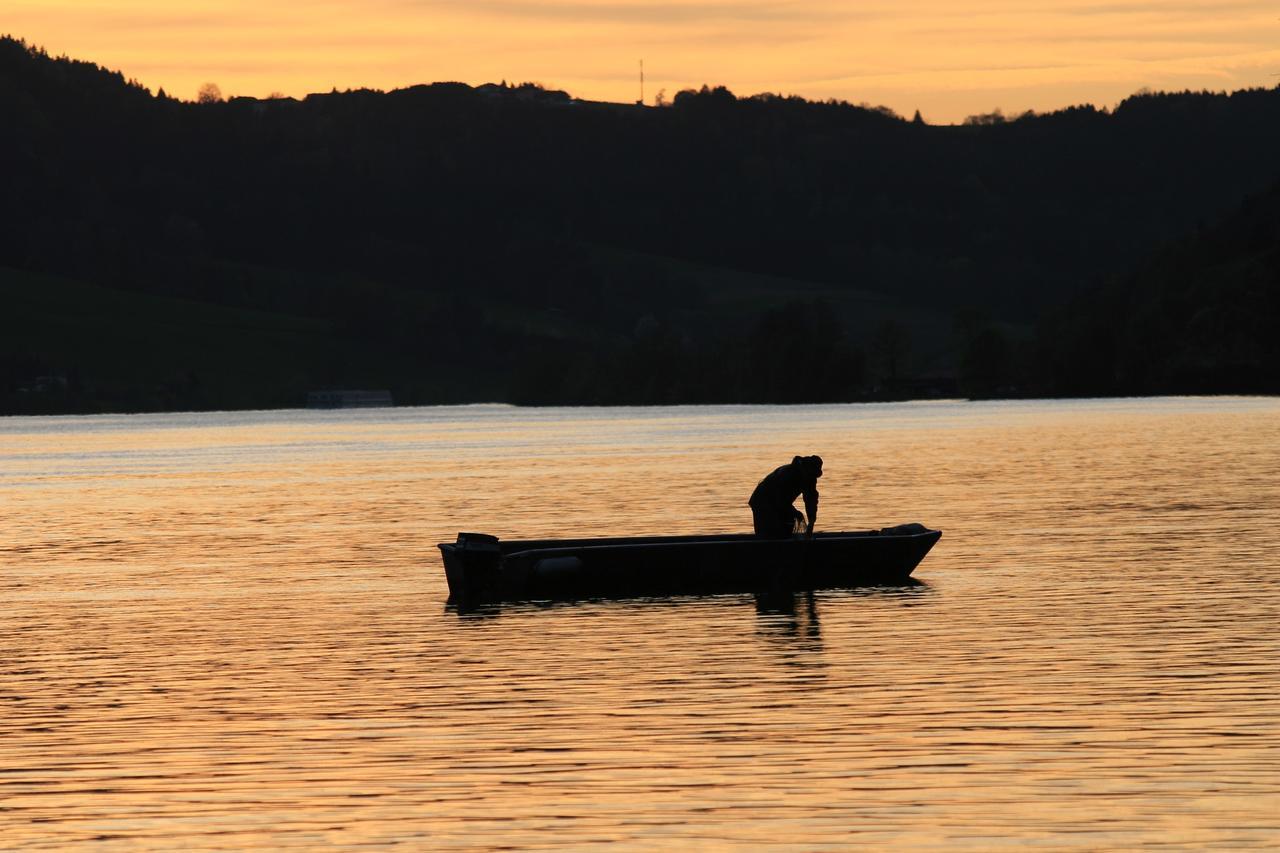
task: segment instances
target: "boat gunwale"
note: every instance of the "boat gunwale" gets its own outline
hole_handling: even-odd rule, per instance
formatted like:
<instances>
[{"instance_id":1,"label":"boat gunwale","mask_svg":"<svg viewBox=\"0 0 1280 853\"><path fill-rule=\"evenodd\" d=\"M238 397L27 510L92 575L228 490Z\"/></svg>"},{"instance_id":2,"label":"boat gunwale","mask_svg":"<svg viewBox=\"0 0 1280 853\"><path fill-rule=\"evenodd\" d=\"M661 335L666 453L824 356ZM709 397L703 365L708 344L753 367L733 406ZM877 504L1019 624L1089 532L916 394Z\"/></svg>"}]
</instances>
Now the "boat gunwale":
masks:
<instances>
[{"instance_id":1,"label":"boat gunwale","mask_svg":"<svg viewBox=\"0 0 1280 853\"><path fill-rule=\"evenodd\" d=\"M530 540L498 540L497 544L503 559L524 555L547 552L654 549L682 546L710 546L823 542L836 543L874 539L882 541L901 541L927 537L940 538L941 531L932 527L917 531L897 533L876 530L815 533L812 539L797 537L786 539L766 539L750 533L732 534L703 534L679 536L663 536ZM438 543L440 550L450 552L458 546L454 543Z\"/></svg>"}]
</instances>

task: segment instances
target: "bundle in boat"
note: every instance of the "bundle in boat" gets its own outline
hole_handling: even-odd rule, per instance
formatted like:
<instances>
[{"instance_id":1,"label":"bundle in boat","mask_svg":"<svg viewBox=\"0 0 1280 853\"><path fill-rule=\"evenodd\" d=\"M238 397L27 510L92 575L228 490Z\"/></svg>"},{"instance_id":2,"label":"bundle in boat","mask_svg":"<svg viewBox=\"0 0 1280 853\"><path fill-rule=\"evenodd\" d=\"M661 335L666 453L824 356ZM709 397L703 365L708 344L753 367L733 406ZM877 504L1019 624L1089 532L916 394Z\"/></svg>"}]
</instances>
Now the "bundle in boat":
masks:
<instances>
[{"instance_id":1,"label":"bundle in boat","mask_svg":"<svg viewBox=\"0 0 1280 853\"><path fill-rule=\"evenodd\" d=\"M455 543L440 543L452 603L575 598L604 598L759 591L769 589L804 590L905 582L941 536L941 531L913 523L870 531L819 533L810 538L768 539L749 534L550 540L503 540L482 533L459 533Z\"/></svg>"}]
</instances>

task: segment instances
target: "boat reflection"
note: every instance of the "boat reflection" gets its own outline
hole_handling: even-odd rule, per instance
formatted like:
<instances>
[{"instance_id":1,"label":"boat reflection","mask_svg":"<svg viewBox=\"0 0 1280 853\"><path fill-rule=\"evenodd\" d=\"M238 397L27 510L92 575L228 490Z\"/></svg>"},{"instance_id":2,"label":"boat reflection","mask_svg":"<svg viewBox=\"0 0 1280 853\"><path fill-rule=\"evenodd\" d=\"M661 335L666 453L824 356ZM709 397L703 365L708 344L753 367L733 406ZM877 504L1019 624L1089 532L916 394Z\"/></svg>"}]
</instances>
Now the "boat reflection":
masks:
<instances>
[{"instance_id":1,"label":"boat reflection","mask_svg":"<svg viewBox=\"0 0 1280 853\"><path fill-rule=\"evenodd\" d=\"M513 602L480 602L470 605L448 602L443 609L465 619L483 619L496 617L505 611L526 613L541 610L556 610L602 604L631 607L679 606L682 602L717 600L746 600L743 594L697 595L679 595L629 597L562 598ZM816 595L812 590L790 590L785 588L760 591L753 595L757 613L760 617L783 616L798 617L803 607L805 619L816 628L818 623ZM822 595L827 598L902 597L907 604L918 603L912 600L932 590L927 583L912 577L893 583L823 590Z\"/></svg>"},{"instance_id":2,"label":"boat reflection","mask_svg":"<svg viewBox=\"0 0 1280 853\"><path fill-rule=\"evenodd\" d=\"M801 651L818 652L822 651L819 613L815 594L811 591L799 593L791 591L779 592L756 593L755 600L758 623L757 633L761 636L788 641L795 644Z\"/></svg>"}]
</instances>

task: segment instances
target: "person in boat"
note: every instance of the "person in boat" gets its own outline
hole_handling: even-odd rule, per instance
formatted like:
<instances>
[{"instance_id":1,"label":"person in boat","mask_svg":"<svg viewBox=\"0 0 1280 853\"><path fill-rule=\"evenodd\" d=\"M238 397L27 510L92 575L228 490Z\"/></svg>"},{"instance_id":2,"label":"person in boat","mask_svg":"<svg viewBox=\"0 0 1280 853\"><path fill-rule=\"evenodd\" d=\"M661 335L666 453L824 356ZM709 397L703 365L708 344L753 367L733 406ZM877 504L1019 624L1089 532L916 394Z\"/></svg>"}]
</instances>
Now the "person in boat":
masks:
<instances>
[{"instance_id":1,"label":"person in boat","mask_svg":"<svg viewBox=\"0 0 1280 853\"><path fill-rule=\"evenodd\" d=\"M807 521L805 528L806 535L811 537L816 519L819 497L817 481L822 475L823 460L818 455L808 456L795 456L791 463L777 468L760 481L749 499L756 535L767 538L789 538L805 517L794 506L795 499L803 494Z\"/></svg>"}]
</instances>

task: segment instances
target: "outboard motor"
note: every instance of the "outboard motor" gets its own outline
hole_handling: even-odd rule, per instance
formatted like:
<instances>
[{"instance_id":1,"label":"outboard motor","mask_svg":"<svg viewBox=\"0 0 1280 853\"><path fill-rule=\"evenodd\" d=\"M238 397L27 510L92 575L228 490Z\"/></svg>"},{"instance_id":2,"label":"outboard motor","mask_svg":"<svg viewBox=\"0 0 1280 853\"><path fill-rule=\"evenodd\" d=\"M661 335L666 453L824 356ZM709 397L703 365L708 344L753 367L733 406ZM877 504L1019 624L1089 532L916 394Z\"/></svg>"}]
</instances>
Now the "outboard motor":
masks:
<instances>
[{"instance_id":1,"label":"outboard motor","mask_svg":"<svg viewBox=\"0 0 1280 853\"><path fill-rule=\"evenodd\" d=\"M459 533L455 545L457 564L454 572L450 572L447 560L446 571L452 598L466 600L488 599L494 596L499 582L502 557L498 538L490 535L477 533Z\"/></svg>"}]
</instances>

